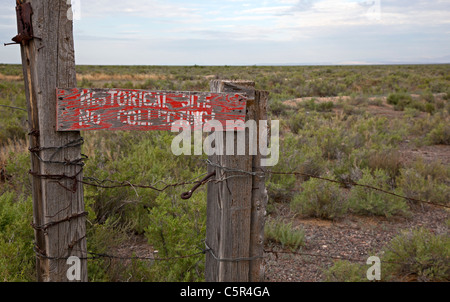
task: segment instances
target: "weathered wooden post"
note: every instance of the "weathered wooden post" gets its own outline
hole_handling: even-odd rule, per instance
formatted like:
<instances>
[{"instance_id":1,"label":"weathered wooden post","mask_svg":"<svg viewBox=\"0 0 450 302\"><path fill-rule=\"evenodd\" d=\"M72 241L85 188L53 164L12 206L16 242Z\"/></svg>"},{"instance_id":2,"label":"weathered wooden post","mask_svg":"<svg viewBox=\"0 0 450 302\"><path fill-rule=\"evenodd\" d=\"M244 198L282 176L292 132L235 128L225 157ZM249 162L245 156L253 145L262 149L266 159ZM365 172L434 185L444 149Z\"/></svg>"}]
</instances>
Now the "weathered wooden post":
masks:
<instances>
[{"instance_id":1,"label":"weathered wooden post","mask_svg":"<svg viewBox=\"0 0 450 302\"><path fill-rule=\"evenodd\" d=\"M37 281L69 281L67 273L71 265L67 263L68 257L75 256L80 260L76 268L79 272L78 281L87 281L86 237L84 203L83 198L81 148L82 140L79 132L56 132L56 87L76 87L76 81L72 21L68 19L69 6L66 1L56 0L18 1L16 9L19 33L13 40L21 44L21 52L30 127L30 146L32 167L30 172L32 176L35 241L35 249L37 257Z\"/></svg>"},{"instance_id":2,"label":"weathered wooden post","mask_svg":"<svg viewBox=\"0 0 450 302\"><path fill-rule=\"evenodd\" d=\"M209 156L208 172L216 171L216 178L223 181L208 183L206 244L209 251L206 255L206 268L205 277L207 282L257 282L262 281L264 277L263 252L265 209L267 201L264 179L261 173L254 173L260 166L261 154L253 155L249 153L250 144L257 148L257 140L249 141L249 129L245 129L245 155L213 155ZM248 97L246 120L254 120L258 126L260 120L265 120L268 97L268 92L255 91L254 82L246 81L219 81L211 81L211 92L246 93ZM237 150L238 134L234 132L234 150ZM223 135L223 146L226 150L226 144L232 142Z\"/></svg>"}]
</instances>

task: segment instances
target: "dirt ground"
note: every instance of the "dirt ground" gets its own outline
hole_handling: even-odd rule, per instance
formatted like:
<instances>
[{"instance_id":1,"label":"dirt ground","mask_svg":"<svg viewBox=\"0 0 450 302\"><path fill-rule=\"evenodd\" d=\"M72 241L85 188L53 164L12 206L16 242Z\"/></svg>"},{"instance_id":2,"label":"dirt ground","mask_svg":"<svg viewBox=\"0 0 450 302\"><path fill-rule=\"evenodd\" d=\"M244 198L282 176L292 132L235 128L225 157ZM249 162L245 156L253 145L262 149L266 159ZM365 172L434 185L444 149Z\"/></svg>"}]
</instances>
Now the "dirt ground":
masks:
<instances>
[{"instance_id":1,"label":"dirt ground","mask_svg":"<svg viewBox=\"0 0 450 302\"><path fill-rule=\"evenodd\" d=\"M449 217L448 212L444 209L429 205L423 207L416 207L412 217L408 219L404 218L389 219L377 217L368 217L348 216L338 221L325 221L317 219L308 219L294 218L295 225L300 226L305 230L306 244L297 254L281 254L265 253L265 281L272 282L319 282L324 280L324 270L332 266L334 261L341 259L364 264L370 256L378 255L389 242L403 230L408 230L418 227L425 227L435 234L448 234L448 229L446 222ZM292 216L287 205L281 205L280 213L284 211L283 217ZM267 246L266 250L275 250L280 248Z\"/></svg>"},{"instance_id":2,"label":"dirt ground","mask_svg":"<svg viewBox=\"0 0 450 302\"><path fill-rule=\"evenodd\" d=\"M265 245L265 251L276 251L280 253L264 252L265 277L264 282L324 282L324 271L339 259L364 264L370 256L381 255L383 250L390 241L403 230L409 230L419 227L425 227L435 234L448 234L447 220L449 219L449 212L442 208L431 205L415 206L412 217L408 218L394 218L390 219L379 217L371 217L348 215L343 219L335 221L296 217L290 212L288 204L278 204L277 213L285 218L293 219L293 227L300 227L304 229L306 241L304 246L296 253L292 253L288 250L283 250L279 245L275 246L269 243ZM115 255L125 257L132 255L139 257L157 257L158 253L148 243L144 236L132 235L129 239L111 253ZM405 281L416 281L408 279L405 277Z\"/></svg>"}]
</instances>

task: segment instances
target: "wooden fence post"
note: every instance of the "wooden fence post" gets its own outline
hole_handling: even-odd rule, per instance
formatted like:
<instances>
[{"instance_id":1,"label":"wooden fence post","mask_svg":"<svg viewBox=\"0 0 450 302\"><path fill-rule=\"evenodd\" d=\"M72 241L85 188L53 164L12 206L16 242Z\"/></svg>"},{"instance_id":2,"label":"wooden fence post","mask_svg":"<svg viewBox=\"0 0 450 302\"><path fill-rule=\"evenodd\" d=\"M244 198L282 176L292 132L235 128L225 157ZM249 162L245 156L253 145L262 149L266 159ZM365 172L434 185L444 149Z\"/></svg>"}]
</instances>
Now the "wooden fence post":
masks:
<instances>
[{"instance_id":1,"label":"wooden fence post","mask_svg":"<svg viewBox=\"0 0 450 302\"><path fill-rule=\"evenodd\" d=\"M253 173L260 164L261 157L258 149L258 155L249 155L249 129L246 129L246 155L212 155L208 158L211 163L208 167L208 172L216 171L216 179L227 179L224 181L208 183L206 244L209 251L206 255L206 265L205 278L207 282L256 282L263 281L264 275L263 253L265 210L267 199L267 193L265 189L264 177L251 175L240 171ZM258 124L260 120L265 119L268 96L266 92L255 91L254 82L246 81L211 81L211 92L244 93L248 94L247 107L247 120L254 120ZM226 150L227 138L224 132L222 140L224 150ZM237 133L234 132L234 150L237 150ZM217 136L216 143L222 143Z\"/></svg>"},{"instance_id":2,"label":"wooden fence post","mask_svg":"<svg viewBox=\"0 0 450 302\"><path fill-rule=\"evenodd\" d=\"M82 181L81 148L82 140L79 132L56 132L56 87L76 87L76 79L72 22L67 16L70 7L65 0L35 0L33 1L24 1L25 5L31 5L32 11L31 19L34 39L21 44L21 51L30 128L31 171L33 190L33 224L35 231L35 249L37 257L37 281L68 281L67 270L78 262L67 264L67 257L75 256L79 258L80 279L74 281L87 281L86 231Z\"/></svg>"}]
</instances>

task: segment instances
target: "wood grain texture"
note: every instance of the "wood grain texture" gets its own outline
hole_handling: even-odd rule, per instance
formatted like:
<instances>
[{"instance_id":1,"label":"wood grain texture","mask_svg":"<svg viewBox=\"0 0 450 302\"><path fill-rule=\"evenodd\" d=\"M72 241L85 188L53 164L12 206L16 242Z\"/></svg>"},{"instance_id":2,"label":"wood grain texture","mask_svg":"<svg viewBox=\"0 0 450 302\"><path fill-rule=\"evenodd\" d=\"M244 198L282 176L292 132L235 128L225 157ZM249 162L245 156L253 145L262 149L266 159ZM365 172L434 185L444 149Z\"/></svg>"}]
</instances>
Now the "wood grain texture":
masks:
<instances>
[{"instance_id":1,"label":"wood grain texture","mask_svg":"<svg viewBox=\"0 0 450 302\"><path fill-rule=\"evenodd\" d=\"M180 120L187 121L191 126L192 131L201 128L207 122L211 120L217 120L222 123L224 130L228 130L226 121L245 121L246 99L244 95L236 93L232 94L203 92L153 91L130 89L85 89L70 88L66 89L57 89L56 95L57 101L57 131L90 130L170 130L173 123Z\"/></svg>"},{"instance_id":2,"label":"wood grain texture","mask_svg":"<svg viewBox=\"0 0 450 302\"><path fill-rule=\"evenodd\" d=\"M77 180L82 180L83 174L79 173L81 167L61 164L47 163L50 159L56 161L76 160L81 158L81 146L62 149L55 153L55 147L60 147L80 138L80 132L72 132L60 133L56 132L56 110L55 91L56 87L76 87L76 81L72 22L67 17L67 12L70 8L65 1L55 0L35 0L30 2L33 10L32 23L35 36L41 38L31 40L29 44L21 46L22 61L28 107L31 136L30 143L30 148L45 148L36 154L31 155L33 178L33 223L37 226L52 224L70 216L84 212L83 189L81 182L74 183L74 180L66 179L59 182L46 178L41 175L65 175L72 176L77 175ZM85 216L80 216L54 225L48 228L35 230L36 243L36 249L47 257L37 257L37 281L52 281L67 282L67 271L70 266L66 262L66 258L71 256L86 257ZM81 258L81 281L87 281L87 260ZM66 188L76 188L72 191Z\"/></svg>"},{"instance_id":3,"label":"wood grain texture","mask_svg":"<svg viewBox=\"0 0 450 302\"><path fill-rule=\"evenodd\" d=\"M253 176L252 183L251 218L250 241L250 257L254 257L257 259L250 261L249 274L249 282L263 282L264 280L265 270L263 257L264 255L264 230L266 218L266 208L268 201L268 194L265 185L265 178L261 174L257 176ZM247 117L256 121L266 120L268 119L267 112L269 93L265 91L256 91L255 96L255 101L248 109ZM262 156L258 149L257 155L253 156L253 171L261 172L260 168ZM259 145L259 138L258 136L258 147Z\"/></svg>"},{"instance_id":4,"label":"wood grain texture","mask_svg":"<svg viewBox=\"0 0 450 302\"><path fill-rule=\"evenodd\" d=\"M222 169L209 165L208 172L216 171L216 179L228 179L222 182L212 182L208 184L207 193L207 220L206 241L214 255L206 253L206 264L205 277L207 282L237 282L262 281L261 270L262 261L258 260L228 261L232 259L247 258L255 256L262 256L262 245L265 205L264 194L259 194L259 190L264 191L264 181L255 181L253 176L240 172L227 172ZM256 110L265 110L265 106L258 106L260 93L254 91L254 82L246 81L212 81L210 86L212 92L244 92L248 96L246 118L258 119L262 117ZM210 161L220 166L249 172L253 171L254 165L258 165L259 156L249 155L248 129L246 129L246 155L213 155L208 157ZM228 139L216 140L216 143L223 143L225 149ZM234 144L237 144L237 137L235 133ZM217 260L216 258L227 259L223 261ZM255 185L259 186L257 190L253 189ZM265 103L268 99L264 97Z\"/></svg>"}]
</instances>

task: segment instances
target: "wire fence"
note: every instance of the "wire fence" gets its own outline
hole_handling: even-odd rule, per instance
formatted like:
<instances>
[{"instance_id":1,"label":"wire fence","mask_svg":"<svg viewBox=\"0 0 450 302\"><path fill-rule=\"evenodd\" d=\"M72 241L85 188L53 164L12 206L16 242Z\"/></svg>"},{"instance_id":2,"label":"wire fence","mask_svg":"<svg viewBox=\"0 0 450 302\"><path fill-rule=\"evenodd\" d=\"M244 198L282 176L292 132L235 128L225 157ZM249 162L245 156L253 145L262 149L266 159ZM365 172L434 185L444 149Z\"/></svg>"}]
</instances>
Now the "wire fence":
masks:
<instances>
[{"instance_id":1,"label":"wire fence","mask_svg":"<svg viewBox=\"0 0 450 302\"><path fill-rule=\"evenodd\" d=\"M35 147L28 149L39 161L45 164L60 164L66 166L75 166L79 167L79 171L73 175L68 175L62 174L56 175L40 174L33 171L28 171L32 176L43 179L49 179L55 181L67 190L74 192L76 191L79 183L89 186L106 189L122 188L129 187L135 190L138 188L143 189L150 189L160 192L179 187L183 187L189 185L195 185L194 189L190 190L188 195L191 196L194 190L208 183L216 183L224 182L231 178L238 177L259 177L264 178L270 175L292 176L302 176L339 184L348 187L358 186L414 202L432 205L448 209L450 206L443 204L402 195L376 187L351 181L341 181L316 175L295 171L274 171L266 169L262 167L254 167L254 171L248 171L222 166L207 159L205 164L221 171L225 173L209 174L205 178L206 172L192 179L180 182L170 183L160 180L151 184L136 184L129 181L121 181L110 179L100 179L90 176L85 176L80 179L80 176L83 170L84 162L88 157L84 154L79 159L59 161L54 159L57 154L65 149L76 147L80 147L85 141L81 138L59 147ZM235 262L256 260L258 258L267 258L267 256L260 257L220 258L207 244L205 239L204 244L204 248L199 248L198 252L186 255L181 255L173 257L167 257L147 256L143 257L135 256L122 256L105 253L100 253L89 251L84 259L91 260L103 259L130 260L167 261L195 257L208 253L217 261L222 262ZM339 255L327 255L304 252L300 250L295 251L277 250L264 250L264 254L272 254L277 257L281 254L287 254L297 256L303 256L319 258L325 258L331 260L345 260L353 262L366 263L366 259L355 258ZM58 224L76 218L87 215L87 213L83 212L66 217L60 220L48 223L44 225L31 225L36 230L45 230ZM62 258L49 257L35 246L34 249L37 257L49 259L66 259ZM41 157L40 152L54 150L54 152L45 160ZM39 131L33 130L28 134L34 136L39 136ZM69 187L64 180L70 180L74 183ZM412 263L396 263L399 264L409 265Z\"/></svg>"},{"instance_id":2,"label":"wire fence","mask_svg":"<svg viewBox=\"0 0 450 302\"><path fill-rule=\"evenodd\" d=\"M270 171L260 167L256 168L257 171L246 171L222 166L207 159L206 164L222 170L227 173L233 172L237 174L225 177L212 177L200 179L208 173L203 173L192 179L185 181L173 183L166 183L163 179L151 184L135 184L129 181L119 181L111 179L100 179L93 177L85 176L80 182L85 185L106 189L122 188L129 187L135 189L139 188L144 189L149 189L162 192L172 188L194 185L198 188L208 183L217 183L226 181L233 177L265 177L270 174L275 175L284 175L305 176L321 180L340 184L346 186L360 186L372 190L391 195L411 201L428 204L445 208L449 208L448 205L433 202L404 196L372 186L350 182L339 181L332 179L300 172L290 172ZM294 251L290 250L285 250L263 249L266 256L258 257L222 258L218 257L215 251L209 247L205 239L204 244L204 248L199 248L198 252L185 255L181 255L172 257L143 256L121 256L107 253L87 252L88 256L80 259L94 260L103 259L157 261L169 261L197 257L209 253L217 262L232 262L251 261L260 258L267 259L267 254L274 254L277 258L281 255L288 255L306 257L321 258L331 260L344 260L357 263L366 263L367 259L350 257L342 255L328 255L307 252L299 250ZM44 176L57 181L61 181L64 179L76 180L79 173L74 176L56 175ZM66 221L74 217L67 217L60 221L42 226L32 226L35 228L45 229L63 221ZM54 259L66 259L46 256L35 248L36 255L41 258ZM388 262L403 265L411 265L411 262ZM70 165L79 165L79 161L65 162ZM74 216L78 217L87 213L81 213ZM73 146L72 142L64 147ZM56 148L58 153L62 148ZM41 175L34 175L40 177L45 177ZM29 150L35 152L38 150Z\"/></svg>"},{"instance_id":3,"label":"wire fence","mask_svg":"<svg viewBox=\"0 0 450 302\"><path fill-rule=\"evenodd\" d=\"M198 252L188 254L169 257L147 256L124 256L106 253L102 253L87 251L87 256L77 257L81 260L99 260L107 258L111 260L130 261L136 260L153 262L170 261L197 257L209 253L217 262L236 262L251 261L259 259L268 259L268 255L262 256L231 258L221 258L216 255L215 251L208 246L205 239L204 242L205 248L199 248ZM373 255L365 255L366 258L358 258L341 255L320 254L302 251L301 249L297 250L284 250L264 249L264 254L274 254L278 260L279 255L284 255L319 258L337 261L346 261L366 264L368 257ZM39 250L38 246L34 246L33 249L36 255L37 256L42 259L57 260L67 260L71 256L61 257L53 257L45 255L45 252ZM415 263L415 260L412 258L407 262L387 261L383 260L383 263L387 264L410 265Z\"/></svg>"},{"instance_id":4,"label":"wire fence","mask_svg":"<svg viewBox=\"0 0 450 302\"><path fill-rule=\"evenodd\" d=\"M422 203L445 208L450 208L449 205L438 203L428 200L423 200L409 196L405 196L373 186L364 184L357 183L353 181L341 181L301 172L294 171L290 172L272 171L260 167L254 168L261 170L260 172L240 170L222 166L207 159L206 164L223 170L226 172L236 172L242 175L233 175L226 177L218 178L218 177L200 181L196 180L207 174L205 172L191 180L169 184L161 180L154 184L147 185L139 184L134 184L129 181L120 181L108 179L100 179L92 177L83 177L83 184L96 187L109 189L125 187L149 189L155 190L161 192L171 188L188 185L204 185L211 182L214 183L224 182L233 177L243 177L247 175L259 177L265 177L269 175L283 175L304 176L325 181L339 184L348 187L357 186L394 196L412 202ZM162 186L158 188L157 184L162 184Z\"/></svg>"}]
</instances>

